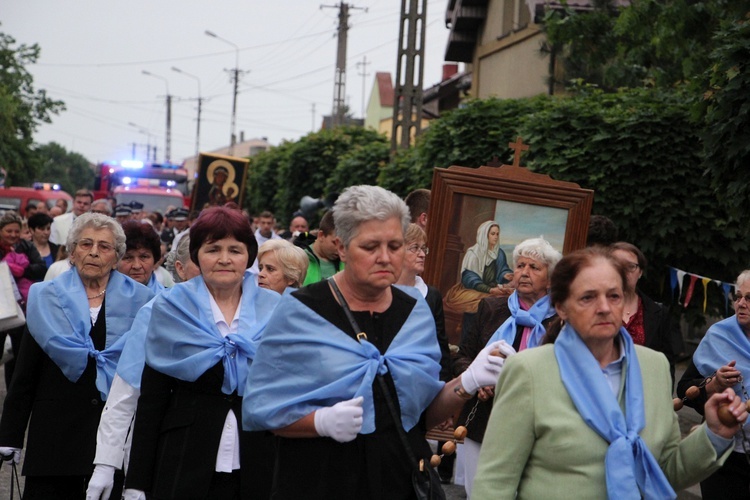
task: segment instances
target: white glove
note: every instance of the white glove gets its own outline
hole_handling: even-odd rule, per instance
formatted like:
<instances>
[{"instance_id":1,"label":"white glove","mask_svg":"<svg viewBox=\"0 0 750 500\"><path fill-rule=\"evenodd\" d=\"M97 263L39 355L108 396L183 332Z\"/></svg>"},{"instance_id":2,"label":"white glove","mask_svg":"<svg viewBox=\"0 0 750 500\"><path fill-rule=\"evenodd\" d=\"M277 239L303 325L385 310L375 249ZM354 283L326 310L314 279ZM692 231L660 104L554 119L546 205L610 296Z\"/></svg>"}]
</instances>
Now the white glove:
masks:
<instances>
[{"instance_id":1,"label":"white glove","mask_svg":"<svg viewBox=\"0 0 750 500\"><path fill-rule=\"evenodd\" d=\"M114 475L115 467L110 465L101 464L97 464L89 481L87 490L86 491L86 500L106 500L110 498L114 483Z\"/></svg>"},{"instance_id":2,"label":"white glove","mask_svg":"<svg viewBox=\"0 0 750 500\"><path fill-rule=\"evenodd\" d=\"M0 447L0 458L4 461L9 461L14 464L19 464L21 456L21 449L12 447Z\"/></svg>"},{"instance_id":3,"label":"white glove","mask_svg":"<svg viewBox=\"0 0 750 500\"><path fill-rule=\"evenodd\" d=\"M145 500L146 496L144 492L140 490L134 489L125 489L123 492L122 500Z\"/></svg>"},{"instance_id":4,"label":"white glove","mask_svg":"<svg viewBox=\"0 0 750 500\"><path fill-rule=\"evenodd\" d=\"M512 346L503 340L499 340L487 345L479 353L475 359L461 376L461 385L467 393L474 394L481 387L495 385L507 357L516 353ZM495 350L499 350L505 357L489 354Z\"/></svg>"},{"instance_id":5,"label":"white glove","mask_svg":"<svg viewBox=\"0 0 750 500\"><path fill-rule=\"evenodd\" d=\"M362 396L349 400L340 402L330 407L327 407L316 410L314 414L314 424L316 432L321 436L330 437L335 440L342 443L354 440L362 427L363 421L363 397Z\"/></svg>"}]
</instances>

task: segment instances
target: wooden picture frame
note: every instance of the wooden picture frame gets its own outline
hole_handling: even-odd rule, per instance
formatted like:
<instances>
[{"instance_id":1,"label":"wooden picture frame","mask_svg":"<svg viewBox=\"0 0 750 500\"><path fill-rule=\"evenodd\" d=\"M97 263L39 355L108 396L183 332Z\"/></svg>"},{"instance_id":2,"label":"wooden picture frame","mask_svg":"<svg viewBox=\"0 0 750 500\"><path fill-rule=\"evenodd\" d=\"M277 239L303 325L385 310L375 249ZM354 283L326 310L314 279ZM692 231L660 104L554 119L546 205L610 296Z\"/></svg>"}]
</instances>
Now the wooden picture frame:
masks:
<instances>
[{"instance_id":1,"label":"wooden picture frame","mask_svg":"<svg viewBox=\"0 0 750 500\"><path fill-rule=\"evenodd\" d=\"M451 289L460 288L463 261L467 252L477 247L477 231L482 222L496 221L500 231L498 247L505 251L508 266L512 269L512 249L524 239L542 236L564 254L585 246L594 192L571 182L553 180L547 175L530 172L526 168L518 166L521 147L518 148L514 165L486 166L471 168L456 166L434 169L427 229L429 249L423 279L429 284L438 288L443 296L447 335L451 344L459 344L464 311Z\"/></svg>"}]
</instances>

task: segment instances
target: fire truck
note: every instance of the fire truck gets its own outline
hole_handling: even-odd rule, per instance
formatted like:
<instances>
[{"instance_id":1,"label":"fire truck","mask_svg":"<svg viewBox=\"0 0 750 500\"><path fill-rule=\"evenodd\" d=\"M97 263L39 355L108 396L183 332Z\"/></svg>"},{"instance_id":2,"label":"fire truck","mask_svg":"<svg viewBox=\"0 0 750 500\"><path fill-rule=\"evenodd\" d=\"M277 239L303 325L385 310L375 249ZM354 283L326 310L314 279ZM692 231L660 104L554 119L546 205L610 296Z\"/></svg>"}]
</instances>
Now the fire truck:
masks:
<instances>
[{"instance_id":1,"label":"fire truck","mask_svg":"<svg viewBox=\"0 0 750 500\"><path fill-rule=\"evenodd\" d=\"M104 198L114 198L117 204L128 204L134 201L143 204L144 210L149 212L158 211L165 215L168 207L190 207L190 202L188 188L188 171L179 165L151 163L146 164L138 160L124 160L119 162L107 162L97 165L94 195L95 199Z\"/></svg>"}]
</instances>

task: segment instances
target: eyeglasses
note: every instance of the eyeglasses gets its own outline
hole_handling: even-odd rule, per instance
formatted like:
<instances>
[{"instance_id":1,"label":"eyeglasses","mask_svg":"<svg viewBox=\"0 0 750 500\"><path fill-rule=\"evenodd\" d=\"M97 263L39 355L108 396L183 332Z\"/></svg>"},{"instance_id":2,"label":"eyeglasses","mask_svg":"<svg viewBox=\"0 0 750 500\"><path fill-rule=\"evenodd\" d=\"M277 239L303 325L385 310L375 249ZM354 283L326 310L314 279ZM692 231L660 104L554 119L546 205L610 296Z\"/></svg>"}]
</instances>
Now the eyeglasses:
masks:
<instances>
[{"instance_id":1,"label":"eyeglasses","mask_svg":"<svg viewBox=\"0 0 750 500\"><path fill-rule=\"evenodd\" d=\"M738 302L743 299L744 299L746 303L750 305L750 293L743 295L738 293L734 293L732 296L734 301Z\"/></svg>"},{"instance_id":2,"label":"eyeglasses","mask_svg":"<svg viewBox=\"0 0 750 500\"><path fill-rule=\"evenodd\" d=\"M426 246L420 246L416 244L414 244L406 248L411 252L417 254L420 250L424 252L426 256L427 255L429 254L429 248Z\"/></svg>"},{"instance_id":3,"label":"eyeglasses","mask_svg":"<svg viewBox=\"0 0 750 500\"><path fill-rule=\"evenodd\" d=\"M637 270L640 266L638 263L626 262L625 261L624 266L627 272L633 272Z\"/></svg>"},{"instance_id":4,"label":"eyeglasses","mask_svg":"<svg viewBox=\"0 0 750 500\"><path fill-rule=\"evenodd\" d=\"M114 251L114 245L110 243L101 241L97 243L89 239L79 240L75 245L85 251L90 251L96 246L101 253L109 253Z\"/></svg>"}]
</instances>

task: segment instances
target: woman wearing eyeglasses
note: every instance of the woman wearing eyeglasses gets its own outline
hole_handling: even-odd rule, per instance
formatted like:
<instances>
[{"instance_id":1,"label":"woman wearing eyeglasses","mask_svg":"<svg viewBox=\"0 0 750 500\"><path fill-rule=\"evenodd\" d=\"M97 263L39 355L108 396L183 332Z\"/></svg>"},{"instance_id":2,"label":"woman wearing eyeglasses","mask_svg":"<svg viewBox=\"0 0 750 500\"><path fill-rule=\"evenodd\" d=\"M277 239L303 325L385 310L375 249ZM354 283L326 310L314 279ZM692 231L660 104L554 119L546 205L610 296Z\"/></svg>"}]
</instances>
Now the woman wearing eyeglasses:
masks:
<instances>
[{"instance_id":1,"label":"woman wearing eyeglasses","mask_svg":"<svg viewBox=\"0 0 750 500\"><path fill-rule=\"evenodd\" d=\"M690 363L677 386L677 397L684 398L687 390L694 385L700 388L700 395L694 399L687 399L685 404L690 406L703 415L705 402L712 394L721 392L731 387L743 400L747 399L747 386L750 381L750 293L750 270L745 270L737 278L734 299L735 315L714 324L709 328L696 350ZM745 454L745 445L750 449L750 444L746 441L743 445L743 434L741 430L734 437L734 450L721 468L701 483L702 498L706 500L717 499L745 499L750 497L750 465ZM750 438L750 426L746 422L743 432ZM702 386L705 378L712 376L709 382Z\"/></svg>"},{"instance_id":2,"label":"woman wearing eyeglasses","mask_svg":"<svg viewBox=\"0 0 750 500\"><path fill-rule=\"evenodd\" d=\"M672 322L668 308L645 295L637 286L647 264L646 258L639 248L627 242L618 242L611 245L612 255L623 263L627 274L627 289L625 295L623 314L623 325L631 336L635 344L643 345L664 354L669 362L673 383L675 374L675 364L677 355L684 351L682 336L678 325Z\"/></svg>"},{"instance_id":3,"label":"woman wearing eyeglasses","mask_svg":"<svg viewBox=\"0 0 750 500\"><path fill-rule=\"evenodd\" d=\"M85 498L86 485L91 475L96 443L96 432L125 340L138 310L154 296L150 290L115 270L117 263L125 252L125 236L121 227L114 219L101 214L87 213L77 217L68 234L66 244L74 267L53 280L33 284L30 289L27 310L27 329L23 335L14 377L6 398L0 422L0 453L5 459L18 463L27 433L23 473L26 477L24 495L25 499Z\"/></svg>"},{"instance_id":4,"label":"woman wearing eyeglasses","mask_svg":"<svg viewBox=\"0 0 750 500\"><path fill-rule=\"evenodd\" d=\"M404 256L401 275L395 284L416 287L425 299L435 320L438 340L441 352L441 368L440 379L446 381L452 378L452 371L450 353L445 328L445 322L442 301L442 296L437 288L427 285L419 274L424 272L426 256L429 252L426 242L426 233L416 224L410 223L404 235L406 251Z\"/></svg>"}]
</instances>

